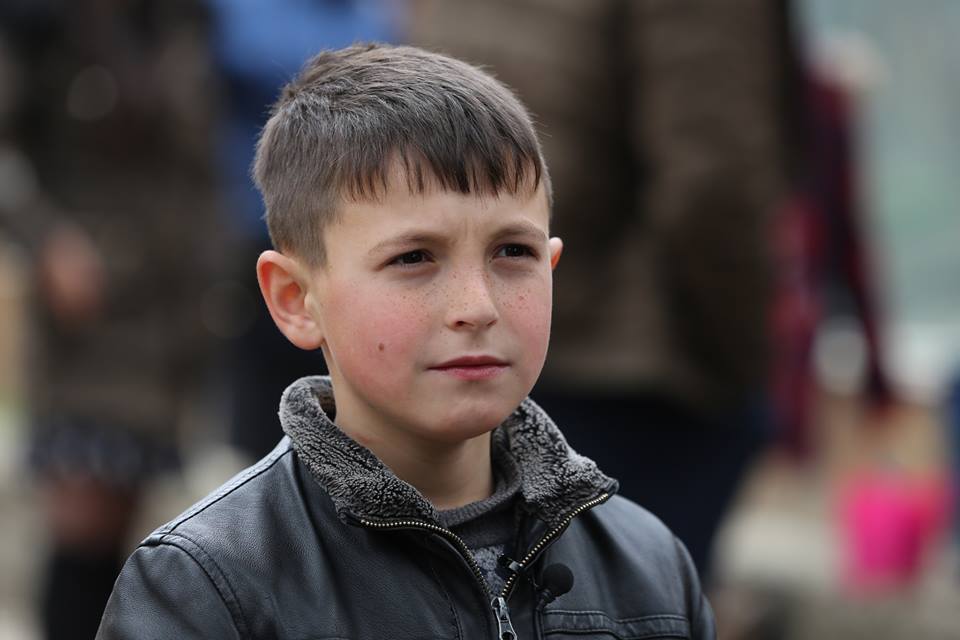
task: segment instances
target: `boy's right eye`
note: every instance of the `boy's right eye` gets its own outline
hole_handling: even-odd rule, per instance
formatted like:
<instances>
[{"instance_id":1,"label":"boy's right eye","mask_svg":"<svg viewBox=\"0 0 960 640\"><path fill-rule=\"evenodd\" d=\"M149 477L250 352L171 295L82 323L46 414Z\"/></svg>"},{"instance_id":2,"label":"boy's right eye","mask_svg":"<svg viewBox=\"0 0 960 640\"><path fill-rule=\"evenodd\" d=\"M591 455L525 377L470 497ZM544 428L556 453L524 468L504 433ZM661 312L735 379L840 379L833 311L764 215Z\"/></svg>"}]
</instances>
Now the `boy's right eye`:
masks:
<instances>
[{"instance_id":1,"label":"boy's right eye","mask_svg":"<svg viewBox=\"0 0 960 640\"><path fill-rule=\"evenodd\" d=\"M389 264L404 267L416 266L427 261L428 257L425 251L421 250L416 250L404 253L391 260Z\"/></svg>"}]
</instances>

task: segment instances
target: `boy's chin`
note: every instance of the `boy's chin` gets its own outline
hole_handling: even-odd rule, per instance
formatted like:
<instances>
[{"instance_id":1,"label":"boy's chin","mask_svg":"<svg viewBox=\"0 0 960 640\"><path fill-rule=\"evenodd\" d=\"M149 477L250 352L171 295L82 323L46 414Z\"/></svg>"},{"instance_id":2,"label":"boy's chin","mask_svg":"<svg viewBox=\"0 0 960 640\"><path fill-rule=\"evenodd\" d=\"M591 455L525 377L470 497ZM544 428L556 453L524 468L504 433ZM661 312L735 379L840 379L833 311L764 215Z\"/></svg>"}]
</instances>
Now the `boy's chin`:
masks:
<instances>
[{"instance_id":1,"label":"boy's chin","mask_svg":"<svg viewBox=\"0 0 960 640\"><path fill-rule=\"evenodd\" d=\"M422 427L430 439L438 443L455 444L473 439L484 435L492 431L497 427L512 413L512 409L507 411L501 409L478 412L454 412L442 418L438 418L429 424Z\"/></svg>"}]
</instances>

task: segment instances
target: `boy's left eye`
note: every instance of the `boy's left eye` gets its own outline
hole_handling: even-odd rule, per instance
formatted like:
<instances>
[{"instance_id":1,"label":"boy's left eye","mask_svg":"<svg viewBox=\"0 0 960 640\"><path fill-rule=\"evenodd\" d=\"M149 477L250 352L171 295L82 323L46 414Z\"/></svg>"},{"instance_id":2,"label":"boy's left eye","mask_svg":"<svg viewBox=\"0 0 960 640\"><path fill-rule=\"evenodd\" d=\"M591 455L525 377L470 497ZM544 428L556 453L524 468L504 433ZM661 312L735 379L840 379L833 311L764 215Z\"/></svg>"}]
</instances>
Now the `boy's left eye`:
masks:
<instances>
[{"instance_id":1,"label":"boy's left eye","mask_svg":"<svg viewBox=\"0 0 960 640\"><path fill-rule=\"evenodd\" d=\"M525 245L517 244L509 244L499 247L495 255L497 257L515 258L530 257L535 257L535 254L531 248Z\"/></svg>"}]
</instances>

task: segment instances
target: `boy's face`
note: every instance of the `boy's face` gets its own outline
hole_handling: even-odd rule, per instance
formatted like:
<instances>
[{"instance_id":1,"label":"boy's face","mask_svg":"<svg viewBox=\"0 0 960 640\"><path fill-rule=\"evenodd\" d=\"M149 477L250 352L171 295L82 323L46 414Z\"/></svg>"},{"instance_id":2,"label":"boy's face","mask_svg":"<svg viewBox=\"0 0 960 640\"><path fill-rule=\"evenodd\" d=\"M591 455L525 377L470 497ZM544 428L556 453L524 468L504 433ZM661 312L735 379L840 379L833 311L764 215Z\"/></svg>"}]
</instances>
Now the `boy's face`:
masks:
<instances>
[{"instance_id":1,"label":"boy's face","mask_svg":"<svg viewBox=\"0 0 960 640\"><path fill-rule=\"evenodd\" d=\"M534 194L483 199L435 189L416 195L403 186L392 186L381 201L348 203L326 231L327 265L310 271L305 307L322 335L322 346L332 377L337 405L337 422L352 432L376 438L378 433L397 435L401 429L408 438L434 443L455 443L486 433L503 421L530 391L544 365L551 323L552 269L563 247L558 239L548 239L548 204L542 187Z\"/></svg>"}]
</instances>

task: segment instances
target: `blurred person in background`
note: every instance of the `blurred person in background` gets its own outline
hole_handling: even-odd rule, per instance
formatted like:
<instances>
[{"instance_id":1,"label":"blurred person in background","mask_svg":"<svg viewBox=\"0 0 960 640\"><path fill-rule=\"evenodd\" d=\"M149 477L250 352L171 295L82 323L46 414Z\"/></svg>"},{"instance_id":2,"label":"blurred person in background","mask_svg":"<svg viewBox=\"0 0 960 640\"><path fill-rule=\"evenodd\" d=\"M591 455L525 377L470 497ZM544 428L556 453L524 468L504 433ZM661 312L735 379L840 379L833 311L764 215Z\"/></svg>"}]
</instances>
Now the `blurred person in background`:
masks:
<instances>
[{"instance_id":1,"label":"blurred person in background","mask_svg":"<svg viewBox=\"0 0 960 640\"><path fill-rule=\"evenodd\" d=\"M148 0L47 2L0 1L0 226L26 249L34 264L30 359L26 369L30 434L30 460L40 485L50 539L41 598L43 632L47 638L92 638L120 566L144 480L159 470L176 465L175 432L183 410L201 379L209 345L199 303L213 274L218 253L209 240L216 237L215 198L209 139L213 99L203 13L197 4L179 0Z\"/></svg>"},{"instance_id":2,"label":"blurred person in background","mask_svg":"<svg viewBox=\"0 0 960 640\"><path fill-rule=\"evenodd\" d=\"M772 237L777 276L771 318L775 354L772 370L772 394L775 418L784 450L796 461L807 461L814 454L812 431L815 391L818 383L814 365L814 346L819 328L829 319L853 318L863 334L865 358L863 396L873 415L868 422L878 425L896 400L885 364L882 336L881 294L869 247L868 221L858 180L863 171L857 151L857 96L868 79L837 51L808 52L800 44L786 0L778 0L780 32L781 96L784 143L784 164L789 187L778 211Z\"/></svg>"},{"instance_id":3,"label":"blurred person in background","mask_svg":"<svg viewBox=\"0 0 960 640\"><path fill-rule=\"evenodd\" d=\"M558 235L568 240L557 281L551 354L534 396L561 425L572 445L621 481L621 493L657 514L687 545L701 573L709 571L713 537L747 467L768 438L770 426L766 372L771 260L767 253L770 215L783 187L777 96L776 17L771 2L744 0L731 3L697 3L673 0L509 1L421 0L412 16L412 41L488 67L499 79L516 90L541 125L545 154L556 185L554 217Z\"/></svg>"},{"instance_id":4,"label":"blurred person in background","mask_svg":"<svg viewBox=\"0 0 960 640\"><path fill-rule=\"evenodd\" d=\"M303 376L326 372L322 358L292 346L276 328L260 296L253 265L259 253L272 247L263 218L263 205L249 175L257 139L280 88L297 74L302 63L321 50L343 47L359 41L395 41L404 15L404 0L225 0L205 0L212 17L212 44L215 64L224 87L223 114L217 126L217 167L226 190L230 228L236 239L237 255L230 261L236 265L229 297L233 311L225 337L229 338L229 391L231 443L253 461L267 455L281 436L276 401L291 381Z\"/></svg>"}]
</instances>

